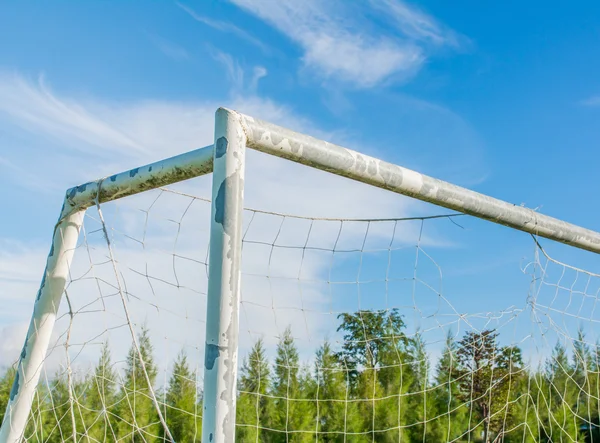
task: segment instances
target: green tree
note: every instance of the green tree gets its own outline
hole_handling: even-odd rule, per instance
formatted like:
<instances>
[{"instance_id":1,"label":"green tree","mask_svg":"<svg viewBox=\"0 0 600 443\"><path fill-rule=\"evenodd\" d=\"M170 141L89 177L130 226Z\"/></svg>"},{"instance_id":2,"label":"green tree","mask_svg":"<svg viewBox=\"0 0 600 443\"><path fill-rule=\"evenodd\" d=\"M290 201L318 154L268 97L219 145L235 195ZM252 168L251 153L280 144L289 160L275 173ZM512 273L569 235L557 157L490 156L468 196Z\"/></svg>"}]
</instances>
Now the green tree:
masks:
<instances>
[{"instance_id":1,"label":"green tree","mask_svg":"<svg viewBox=\"0 0 600 443\"><path fill-rule=\"evenodd\" d=\"M343 313L338 316L342 321L337 331L344 331L343 338L344 342L339 357L351 369L353 378L357 378L359 366L378 369L382 360L397 353L399 349L405 349L408 345L408 341L403 331L405 324L397 309L377 311L359 311L354 314Z\"/></svg>"},{"instance_id":2,"label":"green tree","mask_svg":"<svg viewBox=\"0 0 600 443\"><path fill-rule=\"evenodd\" d=\"M408 399L409 412L407 415L408 423L412 424L408 429L408 433L411 441L439 441L442 434L439 427L436 423L428 421L436 416L435 403L430 386L429 380L431 375L429 357L426 350L426 346L421 334L418 330L414 338L410 341L411 345L409 351L413 377L410 391L412 394Z\"/></svg>"},{"instance_id":3,"label":"green tree","mask_svg":"<svg viewBox=\"0 0 600 443\"><path fill-rule=\"evenodd\" d=\"M127 355L123 385L120 395L118 412L120 419L118 431L120 441L133 443L154 441L162 433L156 410L152 400L153 387L157 374L157 369L153 355L153 347L151 343L148 329L144 326L137 338L139 351L133 343Z\"/></svg>"},{"instance_id":4,"label":"green tree","mask_svg":"<svg viewBox=\"0 0 600 443\"><path fill-rule=\"evenodd\" d=\"M39 416L44 420L38 424L42 426L47 437L44 441L49 443L70 442L79 441L82 435L85 435L86 430L86 426L83 415L85 410L82 406L85 401L85 397L86 385L85 380L80 380L73 376L71 380L71 386L69 386L68 374L63 372L55 375L47 390L38 388L38 391L46 393L45 398L40 397L41 407L49 409L48 413Z\"/></svg>"},{"instance_id":5,"label":"green tree","mask_svg":"<svg viewBox=\"0 0 600 443\"><path fill-rule=\"evenodd\" d=\"M268 411L269 407L269 401L266 395L270 386L270 377L269 364L266 358L265 351L262 339L258 339L252 348L249 354L243 361L238 382L240 392L237 404L236 419L238 426L236 433L236 440L247 442L267 441L268 434L263 430L269 423Z\"/></svg>"},{"instance_id":6,"label":"green tree","mask_svg":"<svg viewBox=\"0 0 600 443\"><path fill-rule=\"evenodd\" d=\"M16 369L14 366L10 366L5 372L0 379L0 424L3 422L4 416L8 402L10 397L10 393L12 388L16 373Z\"/></svg>"},{"instance_id":7,"label":"green tree","mask_svg":"<svg viewBox=\"0 0 600 443\"><path fill-rule=\"evenodd\" d=\"M591 434L595 427L593 427L595 421L594 402L594 398L597 394L592 391L595 385L593 376L594 362L594 358L589 346L586 342L585 334L582 329L578 330L577 338L573 340L572 371L572 379L576 398L574 406L576 412L580 419L579 427L583 432L581 433Z\"/></svg>"},{"instance_id":8,"label":"green tree","mask_svg":"<svg viewBox=\"0 0 600 443\"><path fill-rule=\"evenodd\" d=\"M116 373L112 365L109 345L106 341L102 348L100 357L92 375L87 381L85 403L86 406L84 415L87 435L91 441L109 441L117 439L116 400L117 402Z\"/></svg>"},{"instance_id":9,"label":"green tree","mask_svg":"<svg viewBox=\"0 0 600 443\"><path fill-rule=\"evenodd\" d=\"M358 412L357 403L352 401L350 386L349 370L343 364L333 350L329 342L325 342L316 352L315 367L315 381L314 396L315 400L318 441L323 442L338 442L349 429L355 430L360 428L360 417Z\"/></svg>"},{"instance_id":10,"label":"green tree","mask_svg":"<svg viewBox=\"0 0 600 443\"><path fill-rule=\"evenodd\" d=\"M483 442L488 443L492 436L497 440L502 438L507 429L512 428L505 425L513 422L515 418L514 412L510 407L514 392L514 387L517 383L516 379L521 373L522 360L520 349L513 347L500 347L497 342L497 333L492 330L485 330L481 333L468 331L459 343L457 353L460 369L459 398L468 405L473 416L471 423L482 423Z\"/></svg>"},{"instance_id":11,"label":"green tree","mask_svg":"<svg viewBox=\"0 0 600 443\"><path fill-rule=\"evenodd\" d=\"M464 402L460 399L459 382L459 378L460 374L458 357L457 353L458 347L451 330L449 330L446 337L446 343L440 359L437 364L436 368L434 381L435 387L432 393L432 400L435 406L434 409L436 414L439 418L430 425L435 433L436 437L430 441L455 441L465 433L468 428L468 410Z\"/></svg>"},{"instance_id":12,"label":"green tree","mask_svg":"<svg viewBox=\"0 0 600 443\"><path fill-rule=\"evenodd\" d=\"M34 442L42 442L61 441L52 434L61 432L57 426L57 422L52 399L50 387L45 384L40 384L37 388L33 400L29 419L24 436L24 440Z\"/></svg>"},{"instance_id":13,"label":"green tree","mask_svg":"<svg viewBox=\"0 0 600 443\"><path fill-rule=\"evenodd\" d=\"M497 441L501 440L507 443L515 441L522 442L522 433L516 430L524 424L524 414L526 406L523 401L527 393L528 386L527 373L523 366L522 352L520 348L515 346L500 347L500 353L496 363L492 388L492 428L495 433Z\"/></svg>"},{"instance_id":14,"label":"green tree","mask_svg":"<svg viewBox=\"0 0 600 443\"><path fill-rule=\"evenodd\" d=\"M542 392L540 409L542 413L540 419L540 439L547 442L562 441L579 441L579 424L574 408L577 401L577 387L573 378L573 370L565 347L557 343L550 358L546 363L545 372L541 381Z\"/></svg>"},{"instance_id":15,"label":"green tree","mask_svg":"<svg viewBox=\"0 0 600 443\"><path fill-rule=\"evenodd\" d=\"M414 380L412 361L408 356L409 341L403 331L405 324L397 309L378 311L359 311L354 314L340 314L341 323L337 331L343 331L344 342L338 356L341 362L348 367L351 384L351 392L356 399L361 421L359 429L354 429L350 432L361 432L367 441L397 441L404 438L406 432L404 428L409 410L406 394L409 390Z\"/></svg>"},{"instance_id":16,"label":"green tree","mask_svg":"<svg viewBox=\"0 0 600 443\"><path fill-rule=\"evenodd\" d=\"M195 372L190 370L185 352L181 351L174 364L173 371L170 377L166 393L166 399L167 409L165 415L166 421L173 438L177 442L193 442L200 441L201 435L201 421L199 407Z\"/></svg>"},{"instance_id":17,"label":"green tree","mask_svg":"<svg viewBox=\"0 0 600 443\"><path fill-rule=\"evenodd\" d=\"M597 341L590 351L591 355L591 360L588 372L590 399L590 421L588 433L588 437L591 442L600 442L600 343Z\"/></svg>"},{"instance_id":18,"label":"green tree","mask_svg":"<svg viewBox=\"0 0 600 443\"><path fill-rule=\"evenodd\" d=\"M275 358L271 388L272 399L270 414L270 428L281 431L272 437L273 442L301 442L314 440L314 417L311 413L311 405L307 400L307 379L301 380L299 354L289 327L284 332L278 344Z\"/></svg>"}]
</instances>

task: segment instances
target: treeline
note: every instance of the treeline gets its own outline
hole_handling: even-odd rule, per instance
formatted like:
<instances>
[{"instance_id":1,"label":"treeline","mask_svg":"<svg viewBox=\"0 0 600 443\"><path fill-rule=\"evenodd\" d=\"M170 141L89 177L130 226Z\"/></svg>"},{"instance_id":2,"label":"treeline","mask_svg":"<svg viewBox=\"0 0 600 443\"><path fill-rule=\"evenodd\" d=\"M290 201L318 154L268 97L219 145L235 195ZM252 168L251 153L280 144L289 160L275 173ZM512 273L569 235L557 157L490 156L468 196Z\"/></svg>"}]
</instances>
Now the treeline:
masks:
<instances>
[{"instance_id":1,"label":"treeline","mask_svg":"<svg viewBox=\"0 0 600 443\"><path fill-rule=\"evenodd\" d=\"M449 334L442 355L432 368L421 335L407 336L404 323L397 310L376 312L368 311L340 315L339 330L344 337L339 349L326 342L317 350L312 364L303 364L290 330L286 330L278 344L274 360L269 362L262 340L258 340L243 360L238 380L237 441L247 442L496 442L600 442L600 347L587 345L582 331L574 340L572 353L558 343L543 366L530 371L525 365L521 350L514 346L500 346L496 331L468 332L458 341ZM168 441L159 419L147 381L156 386L158 373L148 332L144 328L138 338L141 361L135 348L130 349L124 369L118 373L112 364L109 347L105 345L93 374L85 378L57 376L47 386L38 388L26 436L27 441L62 442L161 442ZM191 368L184 353L180 352L166 385L155 393L159 408L175 442L200 442L202 401L197 374ZM0 381L0 413L4 412L15 370L8 370Z\"/></svg>"}]
</instances>

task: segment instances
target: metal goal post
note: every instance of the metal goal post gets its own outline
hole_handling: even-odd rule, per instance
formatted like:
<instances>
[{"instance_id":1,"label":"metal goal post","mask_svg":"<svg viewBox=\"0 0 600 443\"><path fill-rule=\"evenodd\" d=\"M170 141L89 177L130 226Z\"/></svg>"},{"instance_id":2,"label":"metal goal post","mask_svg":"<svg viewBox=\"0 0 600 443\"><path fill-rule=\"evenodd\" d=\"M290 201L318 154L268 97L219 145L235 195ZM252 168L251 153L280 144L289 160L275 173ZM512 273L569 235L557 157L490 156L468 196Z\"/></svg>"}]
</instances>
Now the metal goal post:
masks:
<instances>
[{"instance_id":1,"label":"metal goal post","mask_svg":"<svg viewBox=\"0 0 600 443\"><path fill-rule=\"evenodd\" d=\"M600 233L583 228L419 173L378 159L223 108L216 110L214 145L196 150L69 189L66 193L59 219L54 229L52 244L39 290L35 299L34 310L19 360L16 374L0 433L0 443L19 442L23 436L68 275L86 209L92 206L207 174L212 172L212 205L204 373L202 442L233 442L235 430L236 384L238 362L238 313L240 290L241 235L244 186L245 150L250 148L394 192L596 253L600 253Z\"/></svg>"}]
</instances>

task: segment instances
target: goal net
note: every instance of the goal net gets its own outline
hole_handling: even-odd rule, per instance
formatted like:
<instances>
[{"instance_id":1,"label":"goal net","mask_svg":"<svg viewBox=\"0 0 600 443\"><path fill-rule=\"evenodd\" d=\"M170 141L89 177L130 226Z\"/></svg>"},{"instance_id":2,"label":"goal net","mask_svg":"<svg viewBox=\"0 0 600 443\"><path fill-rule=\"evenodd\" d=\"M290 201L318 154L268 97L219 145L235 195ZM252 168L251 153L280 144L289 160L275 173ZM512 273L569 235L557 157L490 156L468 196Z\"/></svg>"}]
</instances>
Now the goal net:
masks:
<instances>
[{"instance_id":1,"label":"goal net","mask_svg":"<svg viewBox=\"0 0 600 443\"><path fill-rule=\"evenodd\" d=\"M240 264L239 329L234 346L239 355L217 376L225 380L235 372L231 408L236 442L567 442L600 441L600 354L596 307L600 282L595 255L542 237L429 204L403 205L400 216L370 213L362 219L329 214L327 202L308 216L299 211L278 212L267 200L261 207L247 207L240 211ZM17 422L15 408L29 380L16 367L5 368L0 399L8 407L2 426L3 441L51 442L201 442L204 418L219 422L218 404L210 400L207 371L217 368L225 347L219 344L214 355L207 347L207 323L220 313L209 309L209 280L225 275L228 288L236 272L214 274L214 228L215 216L210 175L165 187L161 186L102 203L99 188L83 219L47 348L39 367L39 381L16 441L7 430ZM205 434L205 441L229 441L227 435ZM19 359L22 365L33 346L26 342ZM344 178L336 179L342 188L350 182Z\"/></svg>"}]
</instances>

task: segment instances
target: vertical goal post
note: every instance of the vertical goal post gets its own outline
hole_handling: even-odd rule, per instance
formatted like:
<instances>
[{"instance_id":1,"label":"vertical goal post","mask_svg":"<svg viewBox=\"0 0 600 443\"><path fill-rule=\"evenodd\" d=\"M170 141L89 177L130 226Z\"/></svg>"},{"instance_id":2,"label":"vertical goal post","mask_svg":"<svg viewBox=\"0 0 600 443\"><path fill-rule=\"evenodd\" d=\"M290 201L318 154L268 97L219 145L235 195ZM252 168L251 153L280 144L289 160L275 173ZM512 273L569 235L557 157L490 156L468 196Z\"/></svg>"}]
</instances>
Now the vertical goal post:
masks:
<instances>
[{"instance_id":1,"label":"vertical goal post","mask_svg":"<svg viewBox=\"0 0 600 443\"><path fill-rule=\"evenodd\" d=\"M249 148L394 192L595 253L600 253L600 233L571 224L419 173L384 161L223 108L216 111L214 145L203 148L72 188L67 191L59 219L55 227L52 242L40 288L35 298L34 310L19 360L16 374L0 433L0 443L16 443L22 439L48 348L57 313L69 274L69 270L86 208L204 175L212 173L212 203L204 369L202 442L233 442L235 438L236 385L238 365L238 334L242 241L242 221L245 163L245 149Z\"/></svg>"}]
</instances>

